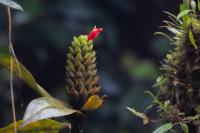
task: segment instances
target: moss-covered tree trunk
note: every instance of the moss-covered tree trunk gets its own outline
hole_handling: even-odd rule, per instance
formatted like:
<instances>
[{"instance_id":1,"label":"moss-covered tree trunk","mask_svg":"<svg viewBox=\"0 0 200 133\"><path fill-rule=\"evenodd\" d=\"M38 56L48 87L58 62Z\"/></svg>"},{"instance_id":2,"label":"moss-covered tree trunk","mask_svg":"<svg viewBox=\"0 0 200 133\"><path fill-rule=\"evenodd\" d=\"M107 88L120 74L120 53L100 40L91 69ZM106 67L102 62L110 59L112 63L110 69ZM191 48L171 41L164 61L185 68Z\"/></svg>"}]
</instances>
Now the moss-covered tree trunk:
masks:
<instances>
[{"instance_id":1,"label":"moss-covered tree trunk","mask_svg":"<svg viewBox=\"0 0 200 133\"><path fill-rule=\"evenodd\" d=\"M160 86L160 94L159 99L163 102L169 101L170 105L168 109L170 115L165 115L165 113L161 113L161 117L165 122L169 121L173 123L178 123L182 122L187 124L189 128L191 133L200 133L199 127L200 125L199 121L200 109L200 14L200 10L196 8L196 5L194 1L190 1L188 5L185 2L181 7L181 13L176 17L168 13L167 13L173 21L164 21L166 24L166 28L174 34L174 35L171 39L173 46L174 44L174 49L168 54L164 60L162 67L164 71L164 76L165 82Z\"/></svg>"}]
</instances>

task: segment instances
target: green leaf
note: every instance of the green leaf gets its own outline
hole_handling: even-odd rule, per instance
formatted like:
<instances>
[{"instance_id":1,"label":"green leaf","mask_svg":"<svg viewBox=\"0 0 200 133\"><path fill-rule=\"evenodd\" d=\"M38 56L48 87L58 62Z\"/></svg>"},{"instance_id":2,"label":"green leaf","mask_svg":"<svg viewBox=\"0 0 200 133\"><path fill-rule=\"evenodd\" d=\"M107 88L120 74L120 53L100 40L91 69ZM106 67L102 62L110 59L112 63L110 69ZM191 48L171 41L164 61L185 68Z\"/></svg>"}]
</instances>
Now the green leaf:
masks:
<instances>
[{"instance_id":1,"label":"green leaf","mask_svg":"<svg viewBox=\"0 0 200 133\"><path fill-rule=\"evenodd\" d=\"M153 93L149 91L145 91L144 93L149 94L153 99L153 101L158 101L157 97L156 96L155 97Z\"/></svg>"},{"instance_id":2,"label":"green leaf","mask_svg":"<svg viewBox=\"0 0 200 133\"><path fill-rule=\"evenodd\" d=\"M146 115L146 114L139 112L137 112L134 108L126 107L129 111L130 111L137 117L141 118L143 121L144 126L145 125L149 123L149 119Z\"/></svg>"},{"instance_id":3,"label":"green leaf","mask_svg":"<svg viewBox=\"0 0 200 133\"><path fill-rule=\"evenodd\" d=\"M187 0L183 0L184 9L186 10L189 9L189 1Z\"/></svg>"},{"instance_id":4,"label":"green leaf","mask_svg":"<svg viewBox=\"0 0 200 133\"><path fill-rule=\"evenodd\" d=\"M37 83L31 73L18 61L13 57L12 56L13 64L13 70L14 74L15 74L20 78L28 85L36 91L39 95L49 97L51 96L48 92ZM10 58L11 58L10 55L8 55L5 51L4 54L1 50L0 57L0 65L1 65L7 69L10 70L10 61L11 63Z\"/></svg>"},{"instance_id":5,"label":"green leaf","mask_svg":"<svg viewBox=\"0 0 200 133\"><path fill-rule=\"evenodd\" d=\"M153 99L153 103L159 105L161 111L162 110L166 112L164 113L168 113L167 106L166 108L165 104L158 100L159 99L155 96L149 91L145 91L145 93L149 94Z\"/></svg>"},{"instance_id":6,"label":"green leaf","mask_svg":"<svg viewBox=\"0 0 200 133\"><path fill-rule=\"evenodd\" d=\"M17 3L11 0L0 0L0 3L4 5L17 10L24 11L22 7L20 7L22 6Z\"/></svg>"},{"instance_id":7,"label":"green leaf","mask_svg":"<svg viewBox=\"0 0 200 133\"><path fill-rule=\"evenodd\" d=\"M193 48L197 49L197 47L193 34L191 30L189 32L189 38L191 42L191 44L195 47Z\"/></svg>"},{"instance_id":8,"label":"green leaf","mask_svg":"<svg viewBox=\"0 0 200 133\"><path fill-rule=\"evenodd\" d=\"M163 76L159 76L156 81L156 84L152 87L157 87L162 85L167 82L167 78L166 78L162 75Z\"/></svg>"},{"instance_id":9,"label":"green leaf","mask_svg":"<svg viewBox=\"0 0 200 133\"><path fill-rule=\"evenodd\" d=\"M188 14L188 13L192 11L193 10L186 9L188 10L184 10L177 15L177 20L179 20L184 16ZM188 16L187 15L187 17L188 17ZM186 19L187 21L187 18Z\"/></svg>"},{"instance_id":10,"label":"green leaf","mask_svg":"<svg viewBox=\"0 0 200 133\"><path fill-rule=\"evenodd\" d=\"M183 10L188 10L189 8L189 1L187 0L183 0L183 2L184 3L180 4L180 12L185 11Z\"/></svg>"},{"instance_id":11,"label":"green leaf","mask_svg":"<svg viewBox=\"0 0 200 133\"><path fill-rule=\"evenodd\" d=\"M71 108L70 106L59 100L51 97L40 97L42 98L38 98L31 101L26 109L23 120L24 120L24 124L23 122L22 127L23 127L32 122L38 121L39 120L51 118L65 116L70 115L74 113L82 113L78 111Z\"/></svg>"},{"instance_id":12,"label":"green leaf","mask_svg":"<svg viewBox=\"0 0 200 133\"><path fill-rule=\"evenodd\" d=\"M44 119L46 120L42 120L35 122L29 124L23 128L20 128L20 126L23 122L23 120L17 121L17 127L18 133L58 133L59 131L59 129L68 128L70 128L70 124L66 123L61 123L57 121L49 119ZM0 128L0 133L13 133L14 127L14 123L13 123L3 128Z\"/></svg>"},{"instance_id":13,"label":"green leaf","mask_svg":"<svg viewBox=\"0 0 200 133\"><path fill-rule=\"evenodd\" d=\"M200 1L198 0L198 6L197 4L199 12L200 12Z\"/></svg>"},{"instance_id":14,"label":"green leaf","mask_svg":"<svg viewBox=\"0 0 200 133\"><path fill-rule=\"evenodd\" d=\"M189 133L189 129L188 125L184 123L180 123L181 129L182 129L184 133Z\"/></svg>"},{"instance_id":15,"label":"green leaf","mask_svg":"<svg viewBox=\"0 0 200 133\"><path fill-rule=\"evenodd\" d=\"M167 123L165 124L164 124L159 127L155 130L154 129L153 133L165 133L171 129L173 128L173 124L171 123Z\"/></svg>"},{"instance_id":16,"label":"green leaf","mask_svg":"<svg viewBox=\"0 0 200 133\"><path fill-rule=\"evenodd\" d=\"M180 11L181 13L184 9L185 11L184 6L183 4L180 4Z\"/></svg>"}]
</instances>

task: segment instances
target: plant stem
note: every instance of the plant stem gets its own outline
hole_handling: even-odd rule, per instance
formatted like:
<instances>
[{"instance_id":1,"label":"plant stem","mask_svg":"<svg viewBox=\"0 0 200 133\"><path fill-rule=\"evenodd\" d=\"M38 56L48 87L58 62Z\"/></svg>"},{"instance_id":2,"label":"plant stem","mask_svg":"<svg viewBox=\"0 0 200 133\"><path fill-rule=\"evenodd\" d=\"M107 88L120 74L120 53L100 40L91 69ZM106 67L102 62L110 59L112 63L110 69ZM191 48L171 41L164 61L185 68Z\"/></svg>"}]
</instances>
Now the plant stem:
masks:
<instances>
[{"instance_id":1,"label":"plant stem","mask_svg":"<svg viewBox=\"0 0 200 133\"><path fill-rule=\"evenodd\" d=\"M81 131L81 128L83 120L79 117L78 116L74 116L71 121L71 133L83 133L83 131Z\"/></svg>"},{"instance_id":2,"label":"plant stem","mask_svg":"<svg viewBox=\"0 0 200 133\"><path fill-rule=\"evenodd\" d=\"M11 55L10 62L10 93L11 97L12 111L13 117L14 129L14 133L17 133L17 127L16 120L15 105L14 91L13 88L13 66L12 51L12 40L11 42L12 38L12 25L11 12L9 7L7 7L8 19L8 40L9 50Z\"/></svg>"},{"instance_id":3,"label":"plant stem","mask_svg":"<svg viewBox=\"0 0 200 133\"><path fill-rule=\"evenodd\" d=\"M79 124L78 124L74 122L75 123L72 123L71 129L71 133L80 133L80 129Z\"/></svg>"}]
</instances>

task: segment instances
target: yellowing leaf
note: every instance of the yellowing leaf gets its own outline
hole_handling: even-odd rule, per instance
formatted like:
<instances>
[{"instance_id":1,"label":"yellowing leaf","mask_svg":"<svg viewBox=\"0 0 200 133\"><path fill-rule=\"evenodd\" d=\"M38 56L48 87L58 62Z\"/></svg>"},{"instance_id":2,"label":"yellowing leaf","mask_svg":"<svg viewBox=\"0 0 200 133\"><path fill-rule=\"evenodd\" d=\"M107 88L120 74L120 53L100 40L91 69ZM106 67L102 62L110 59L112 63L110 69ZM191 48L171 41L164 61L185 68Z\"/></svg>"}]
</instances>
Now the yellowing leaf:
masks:
<instances>
[{"instance_id":1,"label":"yellowing leaf","mask_svg":"<svg viewBox=\"0 0 200 133\"><path fill-rule=\"evenodd\" d=\"M35 122L29 124L23 128L20 128L20 126L23 122L23 120L17 121L17 127L18 133L58 133L59 131L59 129L68 128L70 128L70 124L66 123L61 123L57 121L49 119L44 119L46 120L42 120ZM13 133L14 125L13 123L3 128L0 128L0 133Z\"/></svg>"},{"instance_id":2,"label":"yellowing leaf","mask_svg":"<svg viewBox=\"0 0 200 133\"><path fill-rule=\"evenodd\" d=\"M41 98L37 98L30 102L25 112L23 119L24 121L21 127L24 127L30 123L44 119L59 117L64 116L70 115L74 113L82 113L78 111L71 108L70 106L59 100L51 97L43 97Z\"/></svg>"},{"instance_id":3,"label":"yellowing leaf","mask_svg":"<svg viewBox=\"0 0 200 133\"><path fill-rule=\"evenodd\" d=\"M84 105L83 104L82 110L94 110L98 108L102 105L103 101L104 100L97 95L93 95L89 97L89 98Z\"/></svg>"},{"instance_id":4,"label":"yellowing leaf","mask_svg":"<svg viewBox=\"0 0 200 133\"><path fill-rule=\"evenodd\" d=\"M149 119L146 115L146 114L139 112L138 112L133 108L127 107L128 110L132 112L135 116L141 118L143 121L144 126L145 125L149 123Z\"/></svg>"},{"instance_id":5,"label":"yellowing leaf","mask_svg":"<svg viewBox=\"0 0 200 133\"><path fill-rule=\"evenodd\" d=\"M37 92L39 95L47 97L51 97L51 95L43 88L38 84L31 73L26 69L24 65L23 65L18 61L16 60L18 59L13 58L13 70L14 74L24 81L24 82ZM7 69L10 70L10 55L9 55L5 52L1 51L0 56L0 65L1 65Z\"/></svg>"}]
</instances>

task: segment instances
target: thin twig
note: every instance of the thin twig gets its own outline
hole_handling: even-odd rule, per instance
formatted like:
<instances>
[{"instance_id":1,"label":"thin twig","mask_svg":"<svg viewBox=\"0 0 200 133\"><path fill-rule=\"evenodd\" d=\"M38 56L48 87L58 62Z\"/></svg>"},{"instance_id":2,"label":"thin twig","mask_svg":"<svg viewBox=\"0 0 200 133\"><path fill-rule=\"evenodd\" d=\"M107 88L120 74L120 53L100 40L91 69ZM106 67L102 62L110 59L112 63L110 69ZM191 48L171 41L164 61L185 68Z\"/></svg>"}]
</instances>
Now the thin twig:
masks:
<instances>
[{"instance_id":1,"label":"thin twig","mask_svg":"<svg viewBox=\"0 0 200 133\"><path fill-rule=\"evenodd\" d=\"M12 109L13 117L14 129L14 133L17 133L17 129L16 118L15 103L14 93L13 86L13 63L12 52L13 54L12 50L13 46L12 48L12 25L11 12L9 7L7 7L8 19L8 40L9 50L11 55L10 62L10 93L11 97Z\"/></svg>"}]
</instances>

